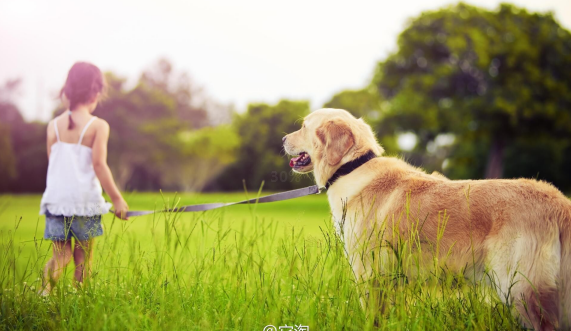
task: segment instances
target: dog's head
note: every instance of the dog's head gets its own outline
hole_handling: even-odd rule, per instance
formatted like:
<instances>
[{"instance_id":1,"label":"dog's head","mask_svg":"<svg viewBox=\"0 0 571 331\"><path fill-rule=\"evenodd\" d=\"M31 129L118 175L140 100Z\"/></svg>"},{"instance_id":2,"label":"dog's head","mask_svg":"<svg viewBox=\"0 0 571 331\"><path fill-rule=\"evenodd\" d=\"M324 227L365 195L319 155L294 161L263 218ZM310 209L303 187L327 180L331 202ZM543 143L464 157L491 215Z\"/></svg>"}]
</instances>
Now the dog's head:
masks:
<instances>
[{"instance_id":1,"label":"dog's head","mask_svg":"<svg viewBox=\"0 0 571 331\"><path fill-rule=\"evenodd\" d=\"M287 135L283 138L285 152L295 157L291 159L290 165L295 172L302 173L314 172L316 183L320 186L324 186L326 182L340 166L365 154L369 151L373 151L379 157L384 151L377 141L369 125L361 119L357 119L348 112L340 109L321 109L313 112L305 118L301 129Z\"/></svg>"}]
</instances>

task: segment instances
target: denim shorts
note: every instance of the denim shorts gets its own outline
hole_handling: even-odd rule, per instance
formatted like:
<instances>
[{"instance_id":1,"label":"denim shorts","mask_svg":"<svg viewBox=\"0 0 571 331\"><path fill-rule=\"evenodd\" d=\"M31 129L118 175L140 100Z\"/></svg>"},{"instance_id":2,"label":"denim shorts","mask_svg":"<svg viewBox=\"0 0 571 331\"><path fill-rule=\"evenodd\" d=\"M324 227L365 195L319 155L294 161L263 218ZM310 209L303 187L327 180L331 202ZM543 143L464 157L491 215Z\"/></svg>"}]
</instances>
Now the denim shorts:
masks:
<instances>
[{"instance_id":1,"label":"denim shorts","mask_svg":"<svg viewBox=\"0 0 571 331\"><path fill-rule=\"evenodd\" d=\"M91 216L77 216L69 217L53 215L46 211L46 224L45 228L44 239L59 241L69 240L73 237L77 240L87 240L102 235L103 231L101 223L101 215Z\"/></svg>"}]
</instances>

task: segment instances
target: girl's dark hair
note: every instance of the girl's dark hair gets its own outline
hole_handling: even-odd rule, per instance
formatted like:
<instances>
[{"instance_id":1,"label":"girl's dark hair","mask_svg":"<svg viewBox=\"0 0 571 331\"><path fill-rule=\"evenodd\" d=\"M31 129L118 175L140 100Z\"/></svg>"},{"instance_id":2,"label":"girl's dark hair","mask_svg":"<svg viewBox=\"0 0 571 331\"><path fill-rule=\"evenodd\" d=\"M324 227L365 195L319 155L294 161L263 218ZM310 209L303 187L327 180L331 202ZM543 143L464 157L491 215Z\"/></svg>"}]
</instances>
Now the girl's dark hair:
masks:
<instances>
[{"instance_id":1,"label":"girl's dark hair","mask_svg":"<svg viewBox=\"0 0 571 331\"><path fill-rule=\"evenodd\" d=\"M71 113L78 105L93 102L98 93L104 94L106 87L106 83L104 77L99 68L92 64L85 62L77 62L70 69L65 83L60 92L60 98L65 95L66 98L69 102L69 107L70 113L68 129L73 129L74 125L71 117Z\"/></svg>"}]
</instances>

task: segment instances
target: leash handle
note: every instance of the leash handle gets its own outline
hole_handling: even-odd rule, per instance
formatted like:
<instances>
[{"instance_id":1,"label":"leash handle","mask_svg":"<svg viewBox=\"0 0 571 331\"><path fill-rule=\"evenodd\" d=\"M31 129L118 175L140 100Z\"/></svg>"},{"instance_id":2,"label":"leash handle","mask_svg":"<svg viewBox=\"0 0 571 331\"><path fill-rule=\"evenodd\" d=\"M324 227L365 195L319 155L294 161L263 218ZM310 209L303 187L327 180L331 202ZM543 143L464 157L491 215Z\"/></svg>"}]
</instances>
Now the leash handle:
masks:
<instances>
[{"instance_id":1,"label":"leash handle","mask_svg":"<svg viewBox=\"0 0 571 331\"><path fill-rule=\"evenodd\" d=\"M211 210L234 205L254 203L267 203L287 200L320 193L321 189L316 185L303 188L269 195L258 198L254 198L237 202L223 203L210 203L191 205L183 206L175 208L158 211L145 210L141 211L128 211L126 216L131 217L147 215L155 213L170 212L197 212ZM109 211L115 213L112 209Z\"/></svg>"}]
</instances>

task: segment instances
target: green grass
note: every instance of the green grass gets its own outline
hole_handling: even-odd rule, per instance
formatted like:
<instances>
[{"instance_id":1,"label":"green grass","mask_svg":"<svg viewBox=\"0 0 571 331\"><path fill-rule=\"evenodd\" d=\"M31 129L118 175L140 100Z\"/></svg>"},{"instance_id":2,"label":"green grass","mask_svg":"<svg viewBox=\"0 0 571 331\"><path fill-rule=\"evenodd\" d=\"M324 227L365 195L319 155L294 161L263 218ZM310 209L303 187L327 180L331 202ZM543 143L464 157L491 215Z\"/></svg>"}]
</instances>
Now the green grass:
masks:
<instances>
[{"instance_id":1,"label":"green grass","mask_svg":"<svg viewBox=\"0 0 571 331\"><path fill-rule=\"evenodd\" d=\"M104 236L97 239L94 254L94 270L91 280L76 291L72 285L73 262L50 297L40 297L36 293L40 287L43 267L51 255L51 242L43 240L44 218L37 215L40 196L0 196L0 329L23 329L113 330L117 329L263 330L266 325L282 326L306 325L311 330L492 330L513 330L519 327L507 308L484 286L469 284L457 277L436 272L414 279L403 277L398 273L385 273L376 285L382 288L389 303L384 315L377 314L374 305L366 312L361 308L359 292L365 285L356 283L340 242L332 229L326 197L322 194L288 201L254 206L237 206L201 213L163 214L134 218L125 222L108 215L104 217ZM174 194L136 194L126 196L132 210L161 208L178 200ZM245 198L244 194L180 195L180 205L219 201L231 202ZM414 261L414 253L404 245L398 261Z\"/></svg>"}]
</instances>

